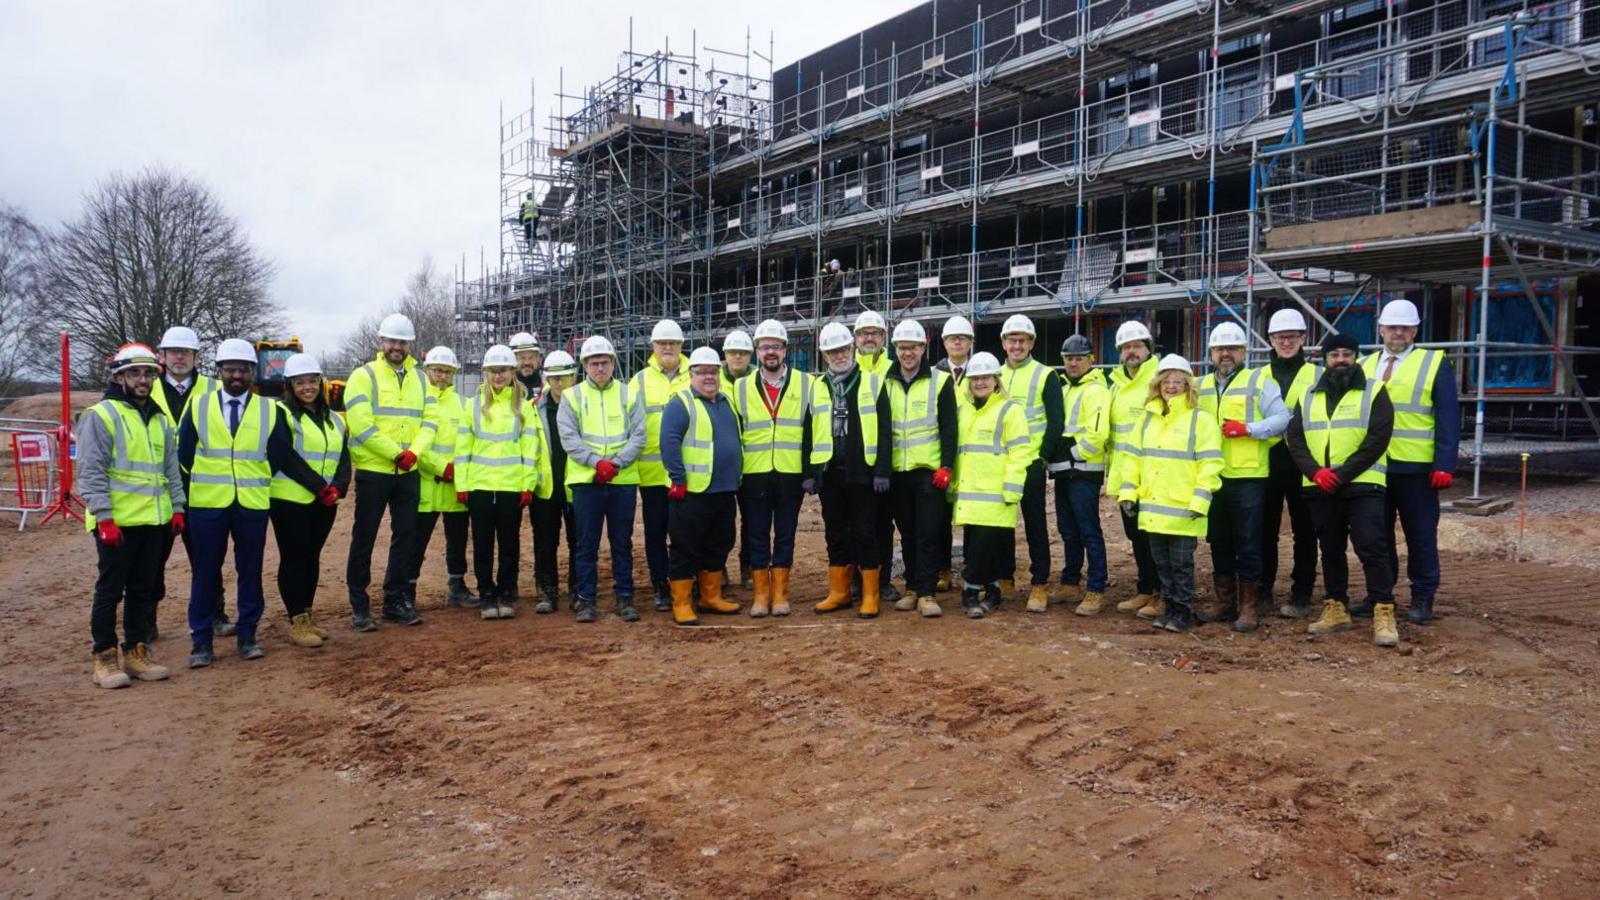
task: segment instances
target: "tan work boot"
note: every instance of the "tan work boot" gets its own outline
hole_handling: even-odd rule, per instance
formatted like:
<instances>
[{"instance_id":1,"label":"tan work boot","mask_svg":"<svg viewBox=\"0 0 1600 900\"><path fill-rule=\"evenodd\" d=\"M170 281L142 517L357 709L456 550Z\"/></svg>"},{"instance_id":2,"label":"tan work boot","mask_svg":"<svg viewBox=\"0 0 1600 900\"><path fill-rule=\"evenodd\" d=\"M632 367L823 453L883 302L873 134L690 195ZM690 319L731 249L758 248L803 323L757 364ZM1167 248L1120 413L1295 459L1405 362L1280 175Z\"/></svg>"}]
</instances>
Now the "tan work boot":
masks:
<instances>
[{"instance_id":1,"label":"tan work boot","mask_svg":"<svg viewBox=\"0 0 1600 900\"><path fill-rule=\"evenodd\" d=\"M788 598L788 586L791 569L787 567L773 567L770 569L772 594L771 603L771 614L776 617L789 615L791 610Z\"/></svg>"},{"instance_id":2,"label":"tan work boot","mask_svg":"<svg viewBox=\"0 0 1600 900\"><path fill-rule=\"evenodd\" d=\"M681 626L691 626L699 624L693 606L692 592L695 584L695 579L675 579L670 582L671 604L674 623Z\"/></svg>"},{"instance_id":3,"label":"tan work boot","mask_svg":"<svg viewBox=\"0 0 1600 900\"><path fill-rule=\"evenodd\" d=\"M1154 620L1166 614L1166 608L1162 598L1157 594L1151 595L1148 602L1136 612L1137 617L1147 620Z\"/></svg>"},{"instance_id":4,"label":"tan work boot","mask_svg":"<svg viewBox=\"0 0 1600 900\"><path fill-rule=\"evenodd\" d=\"M907 589L894 604L894 609L898 611L911 611L917 609L918 603L918 598L910 588L908 581Z\"/></svg>"},{"instance_id":5,"label":"tan work boot","mask_svg":"<svg viewBox=\"0 0 1600 900\"><path fill-rule=\"evenodd\" d=\"M1066 585L1057 583L1051 590L1049 599L1054 602L1067 603L1083 600L1084 589L1081 584Z\"/></svg>"},{"instance_id":6,"label":"tan work boot","mask_svg":"<svg viewBox=\"0 0 1600 900\"><path fill-rule=\"evenodd\" d=\"M289 637L292 644L300 647L311 648L320 647L323 642L321 637L312 629L309 614L303 613L292 617Z\"/></svg>"},{"instance_id":7,"label":"tan work boot","mask_svg":"<svg viewBox=\"0 0 1600 900\"><path fill-rule=\"evenodd\" d=\"M1307 633L1316 635L1325 634L1346 630L1352 627L1352 620L1348 613L1345 602L1330 598L1325 600L1324 609L1320 617L1308 626ZM1392 604L1389 613L1392 617Z\"/></svg>"},{"instance_id":8,"label":"tan work boot","mask_svg":"<svg viewBox=\"0 0 1600 900\"><path fill-rule=\"evenodd\" d=\"M1260 583L1255 581L1240 581L1238 587L1238 604L1237 617L1233 625L1233 630L1242 633L1254 632L1258 628L1259 594Z\"/></svg>"},{"instance_id":9,"label":"tan work boot","mask_svg":"<svg viewBox=\"0 0 1600 900\"><path fill-rule=\"evenodd\" d=\"M1394 647L1398 645L1399 636L1395 616L1395 608L1393 603L1381 603L1373 605L1374 639L1375 645L1382 647Z\"/></svg>"},{"instance_id":10,"label":"tan work boot","mask_svg":"<svg viewBox=\"0 0 1600 900\"><path fill-rule=\"evenodd\" d=\"M135 645L126 655L124 662L124 669L127 675L139 680L148 681L166 680L169 676L169 671L166 667L156 664L150 655L146 645L141 643Z\"/></svg>"},{"instance_id":11,"label":"tan work boot","mask_svg":"<svg viewBox=\"0 0 1600 900\"><path fill-rule=\"evenodd\" d=\"M770 569L756 569L751 572L754 591L753 601L749 615L754 618L766 617L769 613L771 604L772 584L772 573Z\"/></svg>"},{"instance_id":12,"label":"tan work boot","mask_svg":"<svg viewBox=\"0 0 1600 900\"><path fill-rule=\"evenodd\" d=\"M1009 599L1016 591L1014 579L1008 578L998 580L998 585L1003 597Z\"/></svg>"},{"instance_id":13,"label":"tan work boot","mask_svg":"<svg viewBox=\"0 0 1600 900\"><path fill-rule=\"evenodd\" d=\"M941 616L943 611L932 595L921 597L917 599L917 609L922 617L932 618Z\"/></svg>"},{"instance_id":14,"label":"tan work boot","mask_svg":"<svg viewBox=\"0 0 1600 900\"><path fill-rule=\"evenodd\" d=\"M862 586L862 601L858 614L858 618L875 618L879 615L880 579L881 569L877 568L861 570Z\"/></svg>"},{"instance_id":15,"label":"tan work boot","mask_svg":"<svg viewBox=\"0 0 1600 900\"><path fill-rule=\"evenodd\" d=\"M941 592L950 590L953 582L951 569L947 568L939 570L935 586L935 590Z\"/></svg>"},{"instance_id":16,"label":"tan work boot","mask_svg":"<svg viewBox=\"0 0 1600 900\"><path fill-rule=\"evenodd\" d=\"M817 603L813 608L815 613L826 613L850 606L850 588L853 566L830 566L828 570L829 592L825 599ZM874 592L874 602L876 602L876 593Z\"/></svg>"},{"instance_id":17,"label":"tan work boot","mask_svg":"<svg viewBox=\"0 0 1600 900\"><path fill-rule=\"evenodd\" d=\"M1138 593L1132 597L1117 604L1115 609L1119 612L1130 613L1136 613L1141 609L1150 604L1153 599L1153 594Z\"/></svg>"},{"instance_id":18,"label":"tan work boot","mask_svg":"<svg viewBox=\"0 0 1600 900\"><path fill-rule=\"evenodd\" d=\"M305 614L310 630L325 642L331 637L331 632L315 622L313 611L308 609Z\"/></svg>"},{"instance_id":19,"label":"tan work boot","mask_svg":"<svg viewBox=\"0 0 1600 900\"><path fill-rule=\"evenodd\" d=\"M131 683L131 678L123 671L117 647L112 647L94 654L93 684L105 688L111 689L128 687Z\"/></svg>"},{"instance_id":20,"label":"tan work boot","mask_svg":"<svg viewBox=\"0 0 1600 900\"><path fill-rule=\"evenodd\" d=\"M698 603L700 611L724 615L737 614L740 610L740 604L723 600L722 592L724 572L703 572L699 573L700 597Z\"/></svg>"},{"instance_id":21,"label":"tan work boot","mask_svg":"<svg viewBox=\"0 0 1600 900\"><path fill-rule=\"evenodd\" d=\"M1196 603L1194 607L1195 618L1204 623L1212 623L1233 620L1236 616L1238 601L1238 583L1236 577L1232 575L1213 574L1213 596L1202 602Z\"/></svg>"},{"instance_id":22,"label":"tan work boot","mask_svg":"<svg viewBox=\"0 0 1600 900\"><path fill-rule=\"evenodd\" d=\"M1074 610L1075 614L1081 616L1095 616L1104 608L1104 592L1093 591L1084 593L1082 600Z\"/></svg>"},{"instance_id":23,"label":"tan work boot","mask_svg":"<svg viewBox=\"0 0 1600 900\"><path fill-rule=\"evenodd\" d=\"M1043 613L1047 611L1050 591L1047 585L1033 585L1030 590L1026 606L1026 611L1034 613Z\"/></svg>"}]
</instances>

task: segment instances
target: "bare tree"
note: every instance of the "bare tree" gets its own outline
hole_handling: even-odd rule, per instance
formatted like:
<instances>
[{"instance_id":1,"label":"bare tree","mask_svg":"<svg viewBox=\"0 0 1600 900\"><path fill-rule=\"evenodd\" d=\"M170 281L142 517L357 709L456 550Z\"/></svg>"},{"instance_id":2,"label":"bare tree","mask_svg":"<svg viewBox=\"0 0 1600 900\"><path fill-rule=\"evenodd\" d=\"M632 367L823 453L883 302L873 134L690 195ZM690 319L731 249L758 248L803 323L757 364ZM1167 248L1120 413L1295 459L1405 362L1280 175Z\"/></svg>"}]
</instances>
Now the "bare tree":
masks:
<instances>
[{"instance_id":1,"label":"bare tree","mask_svg":"<svg viewBox=\"0 0 1600 900\"><path fill-rule=\"evenodd\" d=\"M46 331L32 312L37 303L43 236L19 208L0 201L0 397L10 396L21 382L32 376L43 376L53 369L51 348Z\"/></svg>"},{"instance_id":2,"label":"bare tree","mask_svg":"<svg viewBox=\"0 0 1600 900\"><path fill-rule=\"evenodd\" d=\"M194 327L207 350L226 337L258 338L283 329L279 310L266 294L275 267L256 252L236 222L202 183L162 169L148 169L134 176L113 175L86 196L81 218L65 224L47 239L42 318L73 335L75 368L90 383L100 379L99 362L130 340L156 341L170 325Z\"/></svg>"},{"instance_id":3,"label":"bare tree","mask_svg":"<svg viewBox=\"0 0 1600 900\"><path fill-rule=\"evenodd\" d=\"M343 374L374 358L377 351L377 332L382 319L387 315L397 312L405 315L412 321L417 337L412 346L412 353L420 361L428 349L438 345L452 345L455 330L454 306L449 278L437 270L430 258L425 258L415 272L409 277L399 298L384 310L364 316L342 339L338 349L321 360L326 371Z\"/></svg>"}]
</instances>

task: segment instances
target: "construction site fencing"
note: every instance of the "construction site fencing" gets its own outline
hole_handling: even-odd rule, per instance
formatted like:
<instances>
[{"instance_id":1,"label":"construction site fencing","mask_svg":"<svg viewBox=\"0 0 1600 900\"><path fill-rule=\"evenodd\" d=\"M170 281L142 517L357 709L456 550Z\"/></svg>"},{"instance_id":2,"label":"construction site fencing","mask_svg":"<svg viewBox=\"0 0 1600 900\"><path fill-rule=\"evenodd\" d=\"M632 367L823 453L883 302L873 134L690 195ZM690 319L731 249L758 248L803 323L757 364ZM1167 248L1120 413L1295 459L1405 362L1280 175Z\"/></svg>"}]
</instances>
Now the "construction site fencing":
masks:
<instances>
[{"instance_id":1,"label":"construction site fencing","mask_svg":"<svg viewBox=\"0 0 1600 900\"><path fill-rule=\"evenodd\" d=\"M30 515L43 513L55 503L59 486L59 423L43 420L12 418L0 418L0 511L18 514L18 531L25 529Z\"/></svg>"}]
</instances>

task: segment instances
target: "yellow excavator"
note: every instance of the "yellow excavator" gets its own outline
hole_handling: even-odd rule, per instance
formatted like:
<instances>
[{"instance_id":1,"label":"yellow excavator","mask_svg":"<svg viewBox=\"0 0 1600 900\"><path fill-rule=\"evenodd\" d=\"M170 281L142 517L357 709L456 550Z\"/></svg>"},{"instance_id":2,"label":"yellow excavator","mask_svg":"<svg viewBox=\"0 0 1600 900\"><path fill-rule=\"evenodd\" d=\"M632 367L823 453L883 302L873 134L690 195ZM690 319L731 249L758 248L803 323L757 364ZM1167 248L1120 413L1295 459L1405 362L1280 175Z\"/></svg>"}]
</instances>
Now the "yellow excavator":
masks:
<instances>
[{"instance_id":1,"label":"yellow excavator","mask_svg":"<svg viewBox=\"0 0 1600 900\"><path fill-rule=\"evenodd\" d=\"M303 352L303 344L297 336L291 335L286 340L264 339L254 342L258 357L257 374L255 389L258 394L275 398L283 396L285 388L284 368L288 359L294 354ZM343 392L345 385L344 380L332 380L324 378L324 396L332 410L343 412Z\"/></svg>"}]
</instances>

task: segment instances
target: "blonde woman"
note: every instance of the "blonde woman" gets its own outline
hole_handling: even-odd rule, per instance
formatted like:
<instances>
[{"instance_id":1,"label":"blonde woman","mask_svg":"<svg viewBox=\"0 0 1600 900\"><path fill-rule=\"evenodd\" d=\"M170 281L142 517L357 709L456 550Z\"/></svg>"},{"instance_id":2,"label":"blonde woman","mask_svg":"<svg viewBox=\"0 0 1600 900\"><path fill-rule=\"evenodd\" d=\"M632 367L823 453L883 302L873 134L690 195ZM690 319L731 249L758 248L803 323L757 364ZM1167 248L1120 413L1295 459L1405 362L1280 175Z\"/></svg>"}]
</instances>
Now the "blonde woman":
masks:
<instances>
[{"instance_id":1,"label":"blonde woman","mask_svg":"<svg viewBox=\"0 0 1600 900\"><path fill-rule=\"evenodd\" d=\"M523 386L516 379L516 358L508 346L495 344L483 357L484 381L460 418L454 471L459 500L467 504L473 532L473 561L481 602L481 619L513 618L517 586L521 512L529 506L538 483L538 451L536 423ZM495 568L495 552L498 545L499 561Z\"/></svg>"},{"instance_id":2,"label":"blonde woman","mask_svg":"<svg viewBox=\"0 0 1600 900\"><path fill-rule=\"evenodd\" d=\"M1124 516L1137 517L1138 529L1148 535L1160 582L1162 607L1154 610L1154 627L1183 633L1193 624L1194 554L1198 539L1206 534L1211 498L1221 485L1222 460L1221 434L1213 417L1204 415L1198 407L1198 391L1189 361L1174 353L1161 359L1147 394L1144 410L1131 435L1132 452L1119 471L1124 479L1117 496Z\"/></svg>"},{"instance_id":3,"label":"blonde woman","mask_svg":"<svg viewBox=\"0 0 1600 900\"><path fill-rule=\"evenodd\" d=\"M1023 404L1008 399L1000 381L1000 363L993 354L982 352L975 354L966 368L963 388L968 400L958 408L959 435L956 474L948 489L954 494L953 524L963 528L964 582L962 601L968 618L981 618L997 610L1002 596L997 583L1014 569L1015 527L1029 466L1034 458L1028 424Z\"/></svg>"}]
</instances>

